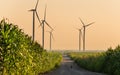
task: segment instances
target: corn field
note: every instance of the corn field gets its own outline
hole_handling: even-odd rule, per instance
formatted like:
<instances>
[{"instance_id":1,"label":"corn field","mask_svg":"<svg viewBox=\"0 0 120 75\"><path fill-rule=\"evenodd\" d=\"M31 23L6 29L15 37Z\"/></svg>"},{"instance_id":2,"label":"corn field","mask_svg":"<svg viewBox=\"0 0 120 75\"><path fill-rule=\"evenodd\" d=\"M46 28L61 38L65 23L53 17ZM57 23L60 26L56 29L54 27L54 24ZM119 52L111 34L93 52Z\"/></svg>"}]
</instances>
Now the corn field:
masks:
<instances>
[{"instance_id":1,"label":"corn field","mask_svg":"<svg viewBox=\"0 0 120 75\"><path fill-rule=\"evenodd\" d=\"M37 43L32 41L30 36L24 33L23 30L18 28L18 26L11 23L5 21L7 20L3 19L0 23L0 75L36 75L47 72L58 66L59 66L60 63L62 59L62 55L59 53L50 53L49 51L49 53L44 50L43 49L40 44Z\"/></svg>"}]
</instances>

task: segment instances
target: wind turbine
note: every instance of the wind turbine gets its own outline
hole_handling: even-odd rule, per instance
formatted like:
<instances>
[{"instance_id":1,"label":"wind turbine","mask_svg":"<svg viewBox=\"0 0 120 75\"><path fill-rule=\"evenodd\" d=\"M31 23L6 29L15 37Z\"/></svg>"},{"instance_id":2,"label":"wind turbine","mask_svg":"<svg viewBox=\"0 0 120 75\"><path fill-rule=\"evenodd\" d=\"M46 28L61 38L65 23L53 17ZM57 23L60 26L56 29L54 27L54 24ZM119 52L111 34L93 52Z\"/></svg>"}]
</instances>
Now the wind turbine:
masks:
<instances>
[{"instance_id":1,"label":"wind turbine","mask_svg":"<svg viewBox=\"0 0 120 75\"><path fill-rule=\"evenodd\" d=\"M94 22L87 24L84 23L81 18L79 18L81 22L83 25L83 51L85 51L85 39L86 27L87 27L95 23L96 22Z\"/></svg>"},{"instance_id":2,"label":"wind turbine","mask_svg":"<svg viewBox=\"0 0 120 75\"><path fill-rule=\"evenodd\" d=\"M81 44L82 32L82 28L80 29L77 28L77 29L79 32L79 52L81 49Z\"/></svg>"},{"instance_id":3,"label":"wind turbine","mask_svg":"<svg viewBox=\"0 0 120 75\"><path fill-rule=\"evenodd\" d=\"M41 25L42 23L42 46L44 50L44 28L45 24L50 28L53 30L53 28L47 23L46 18L46 12L47 4L45 7L44 16L44 20L43 18Z\"/></svg>"},{"instance_id":4,"label":"wind turbine","mask_svg":"<svg viewBox=\"0 0 120 75\"><path fill-rule=\"evenodd\" d=\"M28 11L32 11L33 13L33 27L32 38L33 42L35 38L35 15L36 15L38 20L41 26L41 22L37 12L37 8L39 1L40 0L37 0L37 2L35 8Z\"/></svg>"},{"instance_id":5,"label":"wind turbine","mask_svg":"<svg viewBox=\"0 0 120 75\"><path fill-rule=\"evenodd\" d=\"M52 34L53 30L50 31L48 31L50 35L50 50L52 50L52 38L54 41L53 32Z\"/></svg>"}]
</instances>

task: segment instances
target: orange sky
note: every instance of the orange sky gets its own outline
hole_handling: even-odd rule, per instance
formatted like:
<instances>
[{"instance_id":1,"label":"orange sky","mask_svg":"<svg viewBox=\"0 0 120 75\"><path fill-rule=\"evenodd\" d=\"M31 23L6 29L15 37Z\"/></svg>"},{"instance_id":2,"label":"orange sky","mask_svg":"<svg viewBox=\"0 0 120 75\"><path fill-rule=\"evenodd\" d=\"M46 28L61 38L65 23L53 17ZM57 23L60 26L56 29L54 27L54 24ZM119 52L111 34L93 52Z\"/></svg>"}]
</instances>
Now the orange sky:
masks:
<instances>
[{"instance_id":1,"label":"orange sky","mask_svg":"<svg viewBox=\"0 0 120 75\"><path fill-rule=\"evenodd\" d=\"M55 41L54 39L52 48L55 49L64 49L77 50L78 48L78 31L74 28L80 28L83 26L82 25L79 20L78 17L81 17L85 23L89 23L95 21L95 24L87 28L86 33L86 49L89 50L104 50L111 46L113 47L113 48L119 44L120 44L120 21L120 0L40 0L38 7L38 12L41 19L43 18L43 14L45 5L47 2L47 21L54 29L55 27L54 35ZM0 0L0 19L4 18L3 17L7 18L13 23L19 25L19 27L23 29L27 34L32 35L32 12L28 12L29 9L34 8L35 4L37 0ZM41 28L38 28L39 24L37 18L36 19L36 38L35 38L40 44L41 42L42 37L41 32ZM46 32L45 35L45 48L48 49L49 49L49 33ZM51 30L46 26L45 29L47 31Z\"/></svg>"}]
</instances>

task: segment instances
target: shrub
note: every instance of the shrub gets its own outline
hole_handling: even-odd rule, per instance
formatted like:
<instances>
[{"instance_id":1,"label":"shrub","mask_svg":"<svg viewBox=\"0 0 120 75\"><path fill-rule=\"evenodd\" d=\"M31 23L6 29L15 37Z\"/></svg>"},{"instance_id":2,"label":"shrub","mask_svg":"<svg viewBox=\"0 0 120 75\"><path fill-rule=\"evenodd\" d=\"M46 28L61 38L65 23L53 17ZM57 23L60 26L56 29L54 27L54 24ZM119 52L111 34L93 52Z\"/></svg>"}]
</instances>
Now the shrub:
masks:
<instances>
[{"instance_id":1,"label":"shrub","mask_svg":"<svg viewBox=\"0 0 120 75\"><path fill-rule=\"evenodd\" d=\"M70 55L72 59L74 59L76 63L80 66L89 70L98 72L102 72L106 73L110 75L120 75L120 46L117 46L115 49L109 48L108 49L106 52L102 53L72 53L68 54Z\"/></svg>"}]
</instances>

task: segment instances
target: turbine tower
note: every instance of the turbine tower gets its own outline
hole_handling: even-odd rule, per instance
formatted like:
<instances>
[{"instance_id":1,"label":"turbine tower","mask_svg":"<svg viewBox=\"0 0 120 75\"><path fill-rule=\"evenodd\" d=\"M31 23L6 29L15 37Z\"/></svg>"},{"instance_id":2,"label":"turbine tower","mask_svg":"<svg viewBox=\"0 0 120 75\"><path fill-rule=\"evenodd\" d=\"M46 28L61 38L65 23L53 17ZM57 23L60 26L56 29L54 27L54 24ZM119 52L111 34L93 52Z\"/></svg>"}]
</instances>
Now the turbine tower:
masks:
<instances>
[{"instance_id":1,"label":"turbine tower","mask_svg":"<svg viewBox=\"0 0 120 75\"><path fill-rule=\"evenodd\" d=\"M79 18L81 22L83 25L83 51L85 51L85 40L86 28L87 27L95 23L96 22L94 22L87 24L84 23L81 18Z\"/></svg>"},{"instance_id":2,"label":"turbine tower","mask_svg":"<svg viewBox=\"0 0 120 75\"><path fill-rule=\"evenodd\" d=\"M52 34L53 30L50 31L48 31L50 35L50 50L52 50L52 38L54 41L53 32Z\"/></svg>"},{"instance_id":3,"label":"turbine tower","mask_svg":"<svg viewBox=\"0 0 120 75\"><path fill-rule=\"evenodd\" d=\"M35 39L35 15L36 15L38 20L41 26L41 22L37 12L37 8L39 1L40 0L37 0L37 2L35 8L28 11L32 11L33 13L33 27L32 38L33 42Z\"/></svg>"},{"instance_id":4,"label":"turbine tower","mask_svg":"<svg viewBox=\"0 0 120 75\"><path fill-rule=\"evenodd\" d=\"M77 29L79 32L79 52L81 49L81 44L82 32L82 27L81 29Z\"/></svg>"},{"instance_id":5,"label":"turbine tower","mask_svg":"<svg viewBox=\"0 0 120 75\"><path fill-rule=\"evenodd\" d=\"M46 18L46 12L47 4L45 7L44 16L44 20L43 18L41 25L42 23L42 46L44 50L44 30L45 26L44 28L45 24L50 28L53 30L53 28L47 23Z\"/></svg>"}]
</instances>

